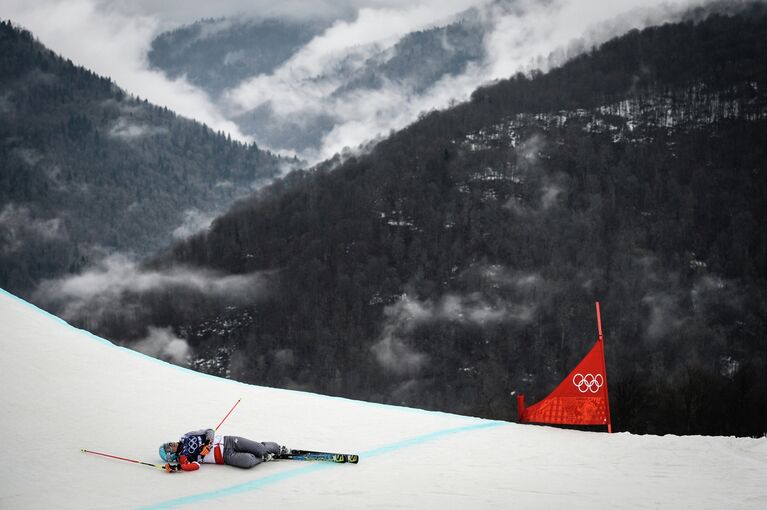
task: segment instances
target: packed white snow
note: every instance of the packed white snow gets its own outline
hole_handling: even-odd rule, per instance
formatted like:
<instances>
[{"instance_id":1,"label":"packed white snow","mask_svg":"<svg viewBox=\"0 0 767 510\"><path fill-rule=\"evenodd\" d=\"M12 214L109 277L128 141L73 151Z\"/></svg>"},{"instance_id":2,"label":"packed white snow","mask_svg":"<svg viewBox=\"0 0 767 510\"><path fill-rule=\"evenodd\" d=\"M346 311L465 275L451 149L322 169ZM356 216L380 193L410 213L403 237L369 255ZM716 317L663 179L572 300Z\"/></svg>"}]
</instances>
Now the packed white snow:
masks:
<instances>
[{"instance_id":1,"label":"packed white snow","mask_svg":"<svg viewBox=\"0 0 767 510\"><path fill-rule=\"evenodd\" d=\"M325 509L350 508L518 508L563 508L572 509L633 508L767 508L767 439L716 437L639 436L626 433L583 432L486 420L242 384L185 370L121 348L78 329L0 290L0 422L3 440L3 461L0 465L0 508L215 508L220 509L267 508ZM158 464L157 446L190 430L216 426L240 397L240 403L218 432L280 443L290 447L360 454L359 465L274 460L247 471L228 466L204 465L199 471L168 474L156 468L80 453L83 448Z\"/></svg>"}]
</instances>

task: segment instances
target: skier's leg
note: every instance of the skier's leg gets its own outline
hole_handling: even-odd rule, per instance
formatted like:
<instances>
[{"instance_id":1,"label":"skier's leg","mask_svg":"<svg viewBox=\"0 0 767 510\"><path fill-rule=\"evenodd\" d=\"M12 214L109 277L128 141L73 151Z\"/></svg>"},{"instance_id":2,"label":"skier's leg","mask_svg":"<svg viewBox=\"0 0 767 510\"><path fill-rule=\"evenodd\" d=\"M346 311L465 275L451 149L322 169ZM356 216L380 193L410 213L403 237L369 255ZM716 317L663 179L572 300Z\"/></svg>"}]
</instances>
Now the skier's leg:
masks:
<instances>
[{"instance_id":1,"label":"skier's leg","mask_svg":"<svg viewBox=\"0 0 767 510\"><path fill-rule=\"evenodd\" d=\"M267 452L265 447L261 443L257 443L241 437L233 436L228 436L225 438L224 459L225 464L247 469L251 468L261 463L263 455Z\"/></svg>"},{"instance_id":2,"label":"skier's leg","mask_svg":"<svg viewBox=\"0 0 767 510\"><path fill-rule=\"evenodd\" d=\"M249 453L241 452L232 452L225 455L224 460L225 464L241 468L248 469L254 467L263 462L261 458Z\"/></svg>"},{"instance_id":3,"label":"skier's leg","mask_svg":"<svg viewBox=\"0 0 767 510\"><path fill-rule=\"evenodd\" d=\"M280 447L277 443L271 442L258 442L240 437L234 437L234 449L237 451L251 453L259 457L263 457L267 453L277 454L280 453Z\"/></svg>"},{"instance_id":4,"label":"skier's leg","mask_svg":"<svg viewBox=\"0 0 767 510\"><path fill-rule=\"evenodd\" d=\"M264 443L260 443L265 447L267 452L270 453L277 455L277 454L281 453L281 448L279 444L272 442L262 442Z\"/></svg>"},{"instance_id":5,"label":"skier's leg","mask_svg":"<svg viewBox=\"0 0 767 510\"><path fill-rule=\"evenodd\" d=\"M251 468L261 463L264 457L267 453L274 454L280 453L280 447L277 443L269 442L261 443L244 438L235 436L227 436L225 440L224 457L224 463L243 468Z\"/></svg>"},{"instance_id":6,"label":"skier's leg","mask_svg":"<svg viewBox=\"0 0 767 510\"><path fill-rule=\"evenodd\" d=\"M256 455L260 457L264 455L267 451L263 444L259 442L253 441L246 438L240 437L234 437L234 448L236 451L250 453Z\"/></svg>"}]
</instances>

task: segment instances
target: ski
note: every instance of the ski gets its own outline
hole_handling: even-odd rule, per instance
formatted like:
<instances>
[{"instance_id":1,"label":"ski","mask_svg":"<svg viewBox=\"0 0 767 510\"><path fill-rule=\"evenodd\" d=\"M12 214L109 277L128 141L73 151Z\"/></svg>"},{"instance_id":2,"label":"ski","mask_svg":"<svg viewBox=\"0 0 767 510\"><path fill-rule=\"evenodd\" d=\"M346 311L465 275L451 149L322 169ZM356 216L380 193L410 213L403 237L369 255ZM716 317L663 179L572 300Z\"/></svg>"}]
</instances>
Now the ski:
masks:
<instances>
[{"instance_id":1,"label":"ski","mask_svg":"<svg viewBox=\"0 0 767 510\"><path fill-rule=\"evenodd\" d=\"M275 459L290 460L315 461L324 462L347 463L355 464L359 462L359 455L303 450L290 450L287 454L275 455Z\"/></svg>"}]
</instances>

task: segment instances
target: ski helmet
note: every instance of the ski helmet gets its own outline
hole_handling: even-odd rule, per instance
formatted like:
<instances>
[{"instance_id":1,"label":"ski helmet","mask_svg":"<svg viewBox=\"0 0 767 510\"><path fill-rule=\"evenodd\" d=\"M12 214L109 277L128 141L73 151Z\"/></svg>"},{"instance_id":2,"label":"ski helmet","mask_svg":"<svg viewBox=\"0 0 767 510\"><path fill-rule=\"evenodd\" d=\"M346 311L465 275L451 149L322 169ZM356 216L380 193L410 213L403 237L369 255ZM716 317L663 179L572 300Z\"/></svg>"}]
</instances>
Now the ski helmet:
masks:
<instances>
[{"instance_id":1,"label":"ski helmet","mask_svg":"<svg viewBox=\"0 0 767 510\"><path fill-rule=\"evenodd\" d=\"M159 454L163 461L168 462L176 462L178 459L178 455L174 450L173 443L169 442L162 444L159 449Z\"/></svg>"}]
</instances>

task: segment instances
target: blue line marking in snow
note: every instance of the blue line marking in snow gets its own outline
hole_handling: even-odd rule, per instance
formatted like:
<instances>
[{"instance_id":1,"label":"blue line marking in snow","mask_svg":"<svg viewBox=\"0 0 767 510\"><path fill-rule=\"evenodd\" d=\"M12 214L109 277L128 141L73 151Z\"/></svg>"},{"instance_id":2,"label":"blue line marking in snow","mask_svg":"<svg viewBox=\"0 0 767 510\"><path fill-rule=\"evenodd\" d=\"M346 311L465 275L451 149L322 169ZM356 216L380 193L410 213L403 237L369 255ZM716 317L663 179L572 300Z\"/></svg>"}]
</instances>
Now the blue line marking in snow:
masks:
<instances>
[{"instance_id":1,"label":"blue line marking in snow","mask_svg":"<svg viewBox=\"0 0 767 510\"><path fill-rule=\"evenodd\" d=\"M159 510L178 507L190 504L197 503L252 491L290 479L306 475L335 466L335 464L318 462L307 466L263 477L253 481L229 487L195 495L179 498L140 508L140 510ZM507 422L495 421L482 421L482 422L464 426L441 430L408 439L386 446L360 453L360 461L399 450L419 445L451 435L461 433L507 425Z\"/></svg>"},{"instance_id":2,"label":"blue line marking in snow","mask_svg":"<svg viewBox=\"0 0 767 510\"><path fill-rule=\"evenodd\" d=\"M496 421L483 421L483 422L465 426L445 429L408 439L402 441L394 444L377 448L360 454L360 457L369 458L393 452L402 449L418 445L447 436L460 433L482 429L498 427L504 425L508 425L508 422Z\"/></svg>"},{"instance_id":3,"label":"blue line marking in snow","mask_svg":"<svg viewBox=\"0 0 767 510\"><path fill-rule=\"evenodd\" d=\"M197 495L172 500L143 508L143 510L156 510L176 507L255 490L267 486L334 466L334 464L317 462L300 468L271 475L249 482ZM46 311L27 301L12 294L4 289L0 288L0 293L33 310L104 345L118 349L156 363L192 374L229 383L253 387L247 384L206 374L172 364L130 349L116 345L109 341L85 330L74 327L63 319ZM396 443L360 453L361 459L367 459L399 450L415 446L454 434L495 427L508 424L507 422L483 420L479 423L437 431L408 439ZM409 412L455 416L448 413L438 412L348 399L306 392L299 392L308 395L323 398L345 401L359 405L385 408ZM295 391L276 388L270 388L279 391L293 392Z\"/></svg>"}]
</instances>

